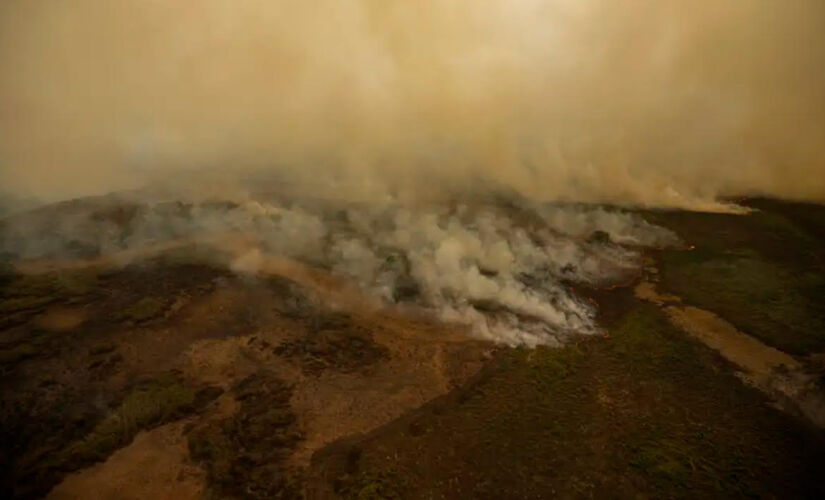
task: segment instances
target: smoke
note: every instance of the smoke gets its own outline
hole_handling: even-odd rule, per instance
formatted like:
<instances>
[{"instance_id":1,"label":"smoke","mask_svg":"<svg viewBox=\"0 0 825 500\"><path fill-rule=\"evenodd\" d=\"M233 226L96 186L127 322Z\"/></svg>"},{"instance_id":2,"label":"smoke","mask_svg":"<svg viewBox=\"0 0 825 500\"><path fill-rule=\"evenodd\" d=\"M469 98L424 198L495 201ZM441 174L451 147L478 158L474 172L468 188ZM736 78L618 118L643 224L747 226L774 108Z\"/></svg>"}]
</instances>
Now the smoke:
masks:
<instances>
[{"instance_id":1,"label":"smoke","mask_svg":"<svg viewBox=\"0 0 825 500\"><path fill-rule=\"evenodd\" d=\"M571 285L598 286L626 281L641 269L641 247L678 244L677 236L624 211L585 206L539 205L524 200L438 203L414 206L390 200L375 204L321 201L284 202L275 197L224 201L145 203L111 196L60 204L4 219L0 234L0 252L17 259L90 258L109 256L117 262L144 258L156 249L167 250L177 247L174 243L209 245L226 252L220 241L244 241L222 261L238 274L255 275L265 271L267 258L284 256L357 284L365 293L387 304L416 305L447 321L467 324L481 338L513 345L559 344L574 335L599 333L594 307L571 291Z\"/></svg>"},{"instance_id":2,"label":"smoke","mask_svg":"<svg viewBox=\"0 0 825 500\"><path fill-rule=\"evenodd\" d=\"M203 0L194 4L180 0L3 0L0 9L0 211L19 209L34 198L48 201L121 191L120 195L73 201L0 220L0 249L18 258L112 255L169 242L225 234L244 235L253 245L229 264L237 273L258 273L268 255L284 255L354 281L368 293L388 303L415 303L448 320L470 324L479 336L511 344L555 344L574 334L598 333L594 307L571 292L570 285L616 283L640 269L640 247L674 244L676 236L622 210L595 208L592 203L652 205L709 210L736 210L723 197L748 193L825 200L825 1L699 0L314 0Z\"/></svg>"},{"instance_id":3,"label":"smoke","mask_svg":"<svg viewBox=\"0 0 825 500\"><path fill-rule=\"evenodd\" d=\"M472 191L494 185L540 200L599 201L719 209L718 196L757 193L816 199L825 198L825 3L819 0L772 1L586 0L315 0L204 0L195 4L178 0L4 0L0 6L0 184L17 195L54 199L132 188L151 182L189 186L195 178L221 190L252 173L352 188L365 198L406 189L415 198L439 189Z\"/></svg>"}]
</instances>

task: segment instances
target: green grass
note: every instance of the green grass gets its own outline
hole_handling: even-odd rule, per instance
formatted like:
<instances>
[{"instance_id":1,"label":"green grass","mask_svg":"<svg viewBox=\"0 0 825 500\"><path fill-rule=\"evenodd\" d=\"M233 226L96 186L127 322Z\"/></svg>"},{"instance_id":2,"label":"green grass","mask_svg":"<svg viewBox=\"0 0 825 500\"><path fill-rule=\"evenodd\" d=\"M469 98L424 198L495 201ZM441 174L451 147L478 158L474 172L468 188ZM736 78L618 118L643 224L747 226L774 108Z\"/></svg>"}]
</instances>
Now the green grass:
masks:
<instances>
[{"instance_id":1,"label":"green grass","mask_svg":"<svg viewBox=\"0 0 825 500\"><path fill-rule=\"evenodd\" d=\"M165 375L139 386L127 395L118 407L94 427L90 433L82 439L71 444L64 450L63 455L66 460L80 464L105 458L113 451L131 442L135 435L141 430L153 427L182 417L193 408L196 398L196 391L173 375Z\"/></svg>"},{"instance_id":2,"label":"green grass","mask_svg":"<svg viewBox=\"0 0 825 500\"><path fill-rule=\"evenodd\" d=\"M7 349L0 349L0 366L6 368L26 359L33 357L39 354L40 351L37 346L29 343L23 343Z\"/></svg>"},{"instance_id":3,"label":"green grass","mask_svg":"<svg viewBox=\"0 0 825 500\"><path fill-rule=\"evenodd\" d=\"M96 291L97 277L95 273L87 271L72 271L33 275L15 275L7 276L0 284L0 329L24 323L43 311L47 307L56 303L70 302L87 297Z\"/></svg>"},{"instance_id":4,"label":"green grass","mask_svg":"<svg viewBox=\"0 0 825 500\"><path fill-rule=\"evenodd\" d=\"M825 296L825 216L825 208L770 200L763 200L756 205L763 208L748 215L734 215L680 212L649 212L642 214L651 221L672 229L688 244L696 246L692 251L670 249L663 252L661 258L662 287L667 291L679 296L687 303L714 312L744 331L779 349L796 355L825 351L825 308L822 301Z\"/></svg>"},{"instance_id":5,"label":"green grass","mask_svg":"<svg viewBox=\"0 0 825 500\"><path fill-rule=\"evenodd\" d=\"M39 310L41 309L55 300L55 298L50 296L19 296L15 297L9 298L0 302L0 314L5 315L34 310Z\"/></svg>"},{"instance_id":6,"label":"green grass","mask_svg":"<svg viewBox=\"0 0 825 500\"><path fill-rule=\"evenodd\" d=\"M30 297L56 295L62 296L81 295L91 293L97 285L97 275L91 271L67 271L42 274L26 275L15 275L0 290L0 295L5 298L10 297Z\"/></svg>"},{"instance_id":7,"label":"green grass","mask_svg":"<svg viewBox=\"0 0 825 500\"><path fill-rule=\"evenodd\" d=\"M125 309L118 315L118 319L122 321L130 321L136 323L143 323L151 320L163 313L166 308L166 302L152 297L145 297Z\"/></svg>"},{"instance_id":8,"label":"green grass","mask_svg":"<svg viewBox=\"0 0 825 500\"><path fill-rule=\"evenodd\" d=\"M825 313L821 303L825 287L825 276L814 272L797 273L755 256L743 252L738 255L722 255L699 259L674 252L667 252L664 256L663 282L667 290L681 296L686 302L716 312L746 332L759 338L769 344L791 353L800 354L825 351Z\"/></svg>"},{"instance_id":9,"label":"green grass","mask_svg":"<svg viewBox=\"0 0 825 500\"><path fill-rule=\"evenodd\" d=\"M361 474L353 478L341 486L338 492L344 499L351 500L366 500L399 499L404 498L403 494L406 489L405 479L396 472L389 470L376 473L367 473Z\"/></svg>"},{"instance_id":10,"label":"green grass","mask_svg":"<svg viewBox=\"0 0 825 500\"><path fill-rule=\"evenodd\" d=\"M502 352L489 372L469 387L444 401L437 401L361 443L357 470L345 476L351 499L362 491L382 490L384 483L374 478L390 477L389 484L405 484L401 497L539 498L548 496L691 497L798 495L820 488L815 464L820 457L815 442L783 415L768 407L762 395L742 385L724 360L671 325L657 308L638 304L611 326L609 339L595 338L562 348L513 349Z\"/></svg>"},{"instance_id":11,"label":"green grass","mask_svg":"<svg viewBox=\"0 0 825 500\"><path fill-rule=\"evenodd\" d=\"M13 414L20 418L31 418L29 427L18 426L24 431L23 441L32 441L32 455L23 455L9 479L14 482L2 485L17 498L41 498L68 473L106 459L115 451L130 444L137 434L197 412L222 392L219 388L192 386L174 373L166 373L138 384L125 394L118 404L107 411L93 407L94 401L76 401L81 396L88 398L96 397L85 388L78 391L65 390L60 392L51 413L45 417L31 419L32 409L21 409ZM85 409L78 413L78 406Z\"/></svg>"}]
</instances>

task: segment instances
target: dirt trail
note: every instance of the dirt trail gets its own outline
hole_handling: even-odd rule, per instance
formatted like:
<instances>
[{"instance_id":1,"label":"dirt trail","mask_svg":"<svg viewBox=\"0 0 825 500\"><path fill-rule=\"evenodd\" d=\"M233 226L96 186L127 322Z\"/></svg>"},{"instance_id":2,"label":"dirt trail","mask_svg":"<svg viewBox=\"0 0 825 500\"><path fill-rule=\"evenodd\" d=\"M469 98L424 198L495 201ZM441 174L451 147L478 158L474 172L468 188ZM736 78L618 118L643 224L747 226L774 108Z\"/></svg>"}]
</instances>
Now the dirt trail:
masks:
<instances>
[{"instance_id":1,"label":"dirt trail","mask_svg":"<svg viewBox=\"0 0 825 500\"><path fill-rule=\"evenodd\" d=\"M769 394L783 409L800 413L818 427L825 428L825 395L816 383L817 375L808 373L804 363L790 355L772 347L741 331L727 321L713 313L696 307L684 305L678 296L657 292L655 282L644 280L637 284L634 290L636 297L660 306L673 324L716 351L741 370L740 377L748 383Z\"/></svg>"},{"instance_id":2,"label":"dirt trail","mask_svg":"<svg viewBox=\"0 0 825 500\"><path fill-rule=\"evenodd\" d=\"M776 370L797 370L801 368L802 364L788 354L766 345L753 337L739 331L729 323L711 312L690 306L667 306L665 310L672 322L724 356L738 366L754 376L761 377L772 377Z\"/></svg>"}]
</instances>

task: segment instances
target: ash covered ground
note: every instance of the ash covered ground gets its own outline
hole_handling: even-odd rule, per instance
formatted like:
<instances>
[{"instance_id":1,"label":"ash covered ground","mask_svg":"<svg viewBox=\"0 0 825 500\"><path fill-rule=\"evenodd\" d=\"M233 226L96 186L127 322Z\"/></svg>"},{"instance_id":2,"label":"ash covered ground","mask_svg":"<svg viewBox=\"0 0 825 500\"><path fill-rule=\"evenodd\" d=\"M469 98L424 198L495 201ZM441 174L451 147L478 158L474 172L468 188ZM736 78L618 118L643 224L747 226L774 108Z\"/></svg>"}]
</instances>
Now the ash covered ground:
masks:
<instances>
[{"instance_id":1,"label":"ash covered ground","mask_svg":"<svg viewBox=\"0 0 825 500\"><path fill-rule=\"evenodd\" d=\"M14 498L497 498L685 496L814 496L823 494L817 471L823 458L825 317L821 305L825 284L825 207L763 199L741 200L739 214L648 210L580 204L540 204L501 194L456 201L359 203L281 196L271 193L232 199L167 199L125 194L75 200L6 215L0 222L0 246L3 252L0 339L2 422L2 492Z\"/></svg>"}]
</instances>

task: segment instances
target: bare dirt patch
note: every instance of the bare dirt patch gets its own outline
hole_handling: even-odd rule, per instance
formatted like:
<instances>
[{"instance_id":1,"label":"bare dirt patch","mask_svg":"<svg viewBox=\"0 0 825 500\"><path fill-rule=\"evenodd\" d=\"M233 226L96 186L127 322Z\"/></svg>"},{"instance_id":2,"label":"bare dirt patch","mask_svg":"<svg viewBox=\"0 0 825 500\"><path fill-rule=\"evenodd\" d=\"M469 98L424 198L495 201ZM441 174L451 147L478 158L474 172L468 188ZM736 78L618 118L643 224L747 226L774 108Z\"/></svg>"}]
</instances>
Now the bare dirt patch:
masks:
<instances>
[{"instance_id":1,"label":"bare dirt patch","mask_svg":"<svg viewBox=\"0 0 825 500\"><path fill-rule=\"evenodd\" d=\"M185 422L175 422L147 431L141 431L129 445L111 455L106 461L70 475L46 496L51 500L79 500L89 498L90 493L94 491L94 498L105 500L157 499L162 500L194 500L202 497L205 490L205 478L202 470L190 461L187 442L183 434Z\"/></svg>"},{"instance_id":2,"label":"bare dirt patch","mask_svg":"<svg viewBox=\"0 0 825 500\"><path fill-rule=\"evenodd\" d=\"M260 252L248 237L228 237L195 251L182 241L112 256L24 264L31 275L2 275L0 306L7 314L0 325L1 483L5 497L34 498L51 491L55 498L86 498L97 494L114 498L271 497L346 498L419 497L476 498L747 496L823 496L817 465L823 461L821 437L796 419L771 407L772 401L735 376L737 366L798 388L792 377L816 365L817 357L794 358L778 351L753 350L735 333L742 323L696 313L678 297L643 283L637 293L652 304L643 304L628 290L583 290L597 304L605 336L578 338L562 349L505 349L472 339L466 327L442 323L416 305L388 306L361 293L353 283L302 262ZM791 318L796 330L786 342L804 351L817 345L807 327L808 302L796 308L794 296L815 297L817 280L769 263L783 245L763 229L757 241L733 227L737 221L721 216L723 223L699 228L708 242L728 232L747 246L756 241L758 253L714 247L677 256L674 249L663 259L662 282L691 286L689 270L705 272L693 296L713 291L730 311L745 311L748 298L777 306L773 312L743 313L735 318L755 322ZM815 263L810 240L797 238L793 256ZM790 235L787 224L769 217L757 220ZM786 301L768 289L778 283L795 294ZM727 284L713 272L747 274ZM763 323L761 339L776 333ZM690 228L691 216L676 220Z\"/></svg>"},{"instance_id":3,"label":"bare dirt patch","mask_svg":"<svg viewBox=\"0 0 825 500\"><path fill-rule=\"evenodd\" d=\"M57 332L74 330L82 324L86 319L86 315L82 308L55 307L48 310L34 319L34 325L49 331Z\"/></svg>"},{"instance_id":4,"label":"bare dirt patch","mask_svg":"<svg viewBox=\"0 0 825 500\"><path fill-rule=\"evenodd\" d=\"M94 277L93 292L61 293L44 301L33 292L17 322L3 333L4 346L11 347L10 361L2 366L11 375L3 381L4 489L19 498L38 497L63 478L53 495L89 496L97 480L107 475L126 485L138 485L147 475L139 465L150 457L162 464L183 462L176 443L165 457L152 448L169 424L185 418L190 424L182 431L204 473L201 479L176 485L161 479L155 490L135 487L135 495L190 495L201 487L211 494L251 495L240 484L255 484L256 496L300 494L304 486L302 472L315 451L347 435L371 431L463 383L485 363L492 346L470 339L465 328L435 322L414 308L386 307L359 294L352 286L321 271L287 259L264 257L260 272L238 276L193 257L185 258L177 246L173 255L158 253L120 267L109 261L88 265L72 262L71 271ZM69 272L53 261L48 267L32 268L32 290L51 290L54 273ZM202 406L200 394L209 387L208 401L224 390L222 417ZM239 451L257 442L269 444L252 455ZM114 480L100 494L118 496ZM290 436L278 444L270 439L285 432ZM274 470L280 471L277 481L270 481ZM233 469L232 480L224 471Z\"/></svg>"}]
</instances>

